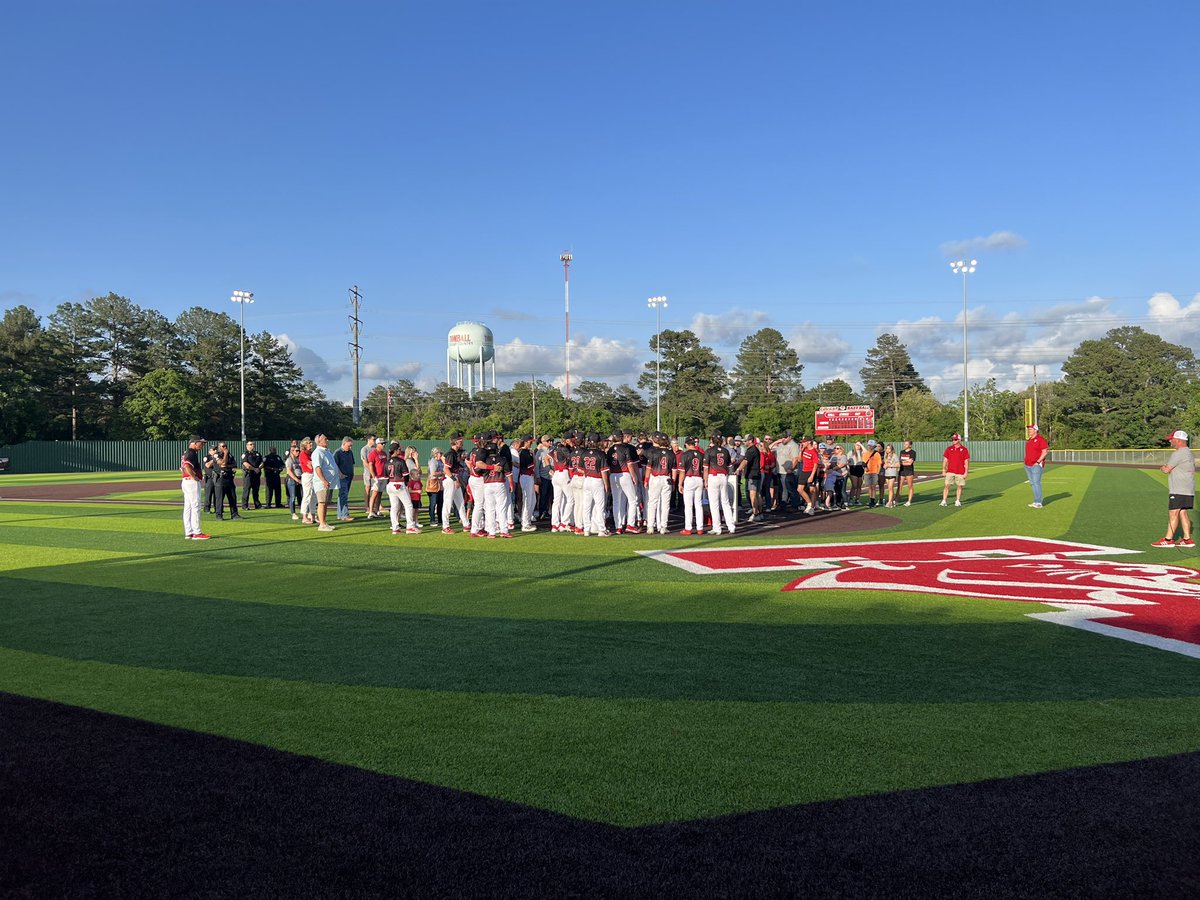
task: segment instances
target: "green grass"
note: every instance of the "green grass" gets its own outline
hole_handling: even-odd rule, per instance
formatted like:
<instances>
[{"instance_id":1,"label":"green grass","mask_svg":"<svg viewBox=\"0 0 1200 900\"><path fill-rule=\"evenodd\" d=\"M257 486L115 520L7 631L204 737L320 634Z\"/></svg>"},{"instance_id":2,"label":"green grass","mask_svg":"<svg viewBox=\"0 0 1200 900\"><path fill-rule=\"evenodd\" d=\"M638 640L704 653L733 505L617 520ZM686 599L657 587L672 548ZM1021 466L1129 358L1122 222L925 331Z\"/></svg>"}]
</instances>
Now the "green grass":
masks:
<instances>
[{"instance_id":1,"label":"green grass","mask_svg":"<svg viewBox=\"0 0 1200 900\"><path fill-rule=\"evenodd\" d=\"M436 534L394 537L379 523L359 520L327 536L293 524L285 511L257 511L242 522L211 523L217 541L184 543L178 508L0 503L0 689L222 735L621 825L652 823L1200 749L1200 661L1030 619L1038 604L850 591L780 592L789 572L698 576L635 554L635 550L679 547L679 537L586 540L540 532L507 543ZM1196 558L1148 548L1165 520L1165 477L1143 470L1055 467L1046 473L1047 508L1032 512L1021 467L991 466L975 470L962 509L940 509L940 484L924 484L913 508L880 511L896 521L889 530L811 538L816 542L1025 534L1128 547L1146 562L1194 563ZM738 539L738 544L778 544L776 537ZM717 546L704 538L685 546Z\"/></svg>"}]
</instances>

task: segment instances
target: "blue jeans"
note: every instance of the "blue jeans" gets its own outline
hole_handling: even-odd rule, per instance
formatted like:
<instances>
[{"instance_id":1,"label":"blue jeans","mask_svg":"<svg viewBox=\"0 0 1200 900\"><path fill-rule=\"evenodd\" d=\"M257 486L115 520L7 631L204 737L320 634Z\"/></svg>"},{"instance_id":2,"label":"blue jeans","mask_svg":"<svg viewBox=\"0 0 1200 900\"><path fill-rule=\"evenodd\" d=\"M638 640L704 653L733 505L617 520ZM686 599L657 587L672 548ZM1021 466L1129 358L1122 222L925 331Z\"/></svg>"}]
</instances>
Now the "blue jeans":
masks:
<instances>
[{"instance_id":1,"label":"blue jeans","mask_svg":"<svg viewBox=\"0 0 1200 900\"><path fill-rule=\"evenodd\" d=\"M1033 498L1034 503L1041 504L1043 500L1042 481L1044 470L1043 465L1026 465L1025 469L1032 488Z\"/></svg>"},{"instance_id":2,"label":"blue jeans","mask_svg":"<svg viewBox=\"0 0 1200 900\"><path fill-rule=\"evenodd\" d=\"M340 475L338 485L338 519L349 518L349 500L348 496L351 484L353 480L353 475Z\"/></svg>"}]
</instances>

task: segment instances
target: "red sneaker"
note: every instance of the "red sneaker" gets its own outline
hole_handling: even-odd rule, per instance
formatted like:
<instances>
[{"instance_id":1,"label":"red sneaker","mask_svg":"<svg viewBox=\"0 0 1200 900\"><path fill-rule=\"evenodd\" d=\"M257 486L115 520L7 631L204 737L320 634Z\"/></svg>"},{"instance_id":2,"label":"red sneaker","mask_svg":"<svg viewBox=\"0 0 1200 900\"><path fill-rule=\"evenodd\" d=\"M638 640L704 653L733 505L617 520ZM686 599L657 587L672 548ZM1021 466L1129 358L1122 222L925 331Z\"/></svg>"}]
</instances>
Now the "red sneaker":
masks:
<instances>
[{"instance_id":1,"label":"red sneaker","mask_svg":"<svg viewBox=\"0 0 1200 900\"><path fill-rule=\"evenodd\" d=\"M1172 539L1164 538L1150 544L1153 547L1158 547L1162 548L1175 546L1175 543Z\"/></svg>"},{"instance_id":2,"label":"red sneaker","mask_svg":"<svg viewBox=\"0 0 1200 900\"><path fill-rule=\"evenodd\" d=\"M445 528L441 530L443 534L454 534L454 530L451 528Z\"/></svg>"},{"instance_id":3,"label":"red sneaker","mask_svg":"<svg viewBox=\"0 0 1200 900\"><path fill-rule=\"evenodd\" d=\"M1182 548L1193 548L1196 546L1194 541L1189 538L1187 539L1182 539L1177 542L1176 546Z\"/></svg>"},{"instance_id":4,"label":"red sneaker","mask_svg":"<svg viewBox=\"0 0 1200 900\"><path fill-rule=\"evenodd\" d=\"M626 534L640 534L641 532L639 528L632 526L628 526L624 529Z\"/></svg>"},{"instance_id":5,"label":"red sneaker","mask_svg":"<svg viewBox=\"0 0 1200 900\"><path fill-rule=\"evenodd\" d=\"M514 536L509 532L501 532L499 536L502 538L510 539Z\"/></svg>"},{"instance_id":6,"label":"red sneaker","mask_svg":"<svg viewBox=\"0 0 1200 900\"><path fill-rule=\"evenodd\" d=\"M204 533L200 533L191 536L191 539L196 540L207 540L212 539L210 535Z\"/></svg>"},{"instance_id":7,"label":"red sneaker","mask_svg":"<svg viewBox=\"0 0 1200 900\"><path fill-rule=\"evenodd\" d=\"M573 532L577 535L583 535L584 533L583 529L580 527L576 527Z\"/></svg>"},{"instance_id":8,"label":"red sneaker","mask_svg":"<svg viewBox=\"0 0 1200 900\"><path fill-rule=\"evenodd\" d=\"M685 530L681 530L680 534L683 535L687 535L689 536L693 534L693 531L689 529L683 529Z\"/></svg>"}]
</instances>

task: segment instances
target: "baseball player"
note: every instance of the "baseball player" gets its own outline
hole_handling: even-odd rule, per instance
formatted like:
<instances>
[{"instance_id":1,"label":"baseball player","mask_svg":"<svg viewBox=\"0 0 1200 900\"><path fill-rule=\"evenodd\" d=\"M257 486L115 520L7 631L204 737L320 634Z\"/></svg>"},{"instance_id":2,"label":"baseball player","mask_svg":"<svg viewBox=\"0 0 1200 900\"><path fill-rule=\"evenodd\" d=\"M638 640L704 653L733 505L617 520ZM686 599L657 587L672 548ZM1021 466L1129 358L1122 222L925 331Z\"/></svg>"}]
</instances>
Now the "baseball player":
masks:
<instances>
[{"instance_id":1,"label":"baseball player","mask_svg":"<svg viewBox=\"0 0 1200 900\"><path fill-rule=\"evenodd\" d=\"M704 466L704 485L708 494L713 526L710 533L717 535L722 533L722 514L730 534L734 534L736 529L732 500L728 486L729 475L732 470L732 458L730 452L724 445L724 437L718 433L711 436L711 446L705 451Z\"/></svg>"},{"instance_id":2,"label":"baseball player","mask_svg":"<svg viewBox=\"0 0 1200 900\"><path fill-rule=\"evenodd\" d=\"M188 442L188 448L182 456L180 465L181 473L181 488L183 495L183 522L186 540L207 540L211 537L200 530L201 487L204 480L199 459L199 451L207 441L203 437L191 436Z\"/></svg>"},{"instance_id":3,"label":"baseball player","mask_svg":"<svg viewBox=\"0 0 1200 900\"><path fill-rule=\"evenodd\" d=\"M574 431L568 433L565 439L557 444L552 453L552 468L553 501L551 508L551 532L573 532L574 516L574 493L571 489L571 459L574 452Z\"/></svg>"},{"instance_id":4,"label":"baseball player","mask_svg":"<svg viewBox=\"0 0 1200 900\"><path fill-rule=\"evenodd\" d=\"M685 449L682 455L678 474L680 490L683 497L684 513L684 529L680 533L684 535L703 534L704 515L703 506L704 476L704 455L698 448L699 438L689 437L685 441ZM692 528L695 520L696 527Z\"/></svg>"},{"instance_id":5,"label":"baseball player","mask_svg":"<svg viewBox=\"0 0 1200 900\"><path fill-rule=\"evenodd\" d=\"M660 432L653 434L653 441L649 449L645 451L646 468L648 473L647 494L647 533L656 533L664 536L668 531L668 520L671 496L671 482L676 473L675 454L667 447L667 436Z\"/></svg>"},{"instance_id":6,"label":"baseball player","mask_svg":"<svg viewBox=\"0 0 1200 900\"><path fill-rule=\"evenodd\" d=\"M387 479L387 494L389 498L392 535L400 534L400 508L404 509L407 534L419 534L420 530L416 525L416 516L408 486L409 476L408 462L399 443L394 441L388 445L388 460L386 465Z\"/></svg>"},{"instance_id":7,"label":"baseball player","mask_svg":"<svg viewBox=\"0 0 1200 900\"><path fill-rule=\"evenodd\" d=\"M605 508L609 485L609 474L607 454L599 448L599 435L591 431L585 438L585 448L579 456L580 466L576 473L582 484L582 509L578 520L583 526L576 531L586 537L593 533L603 537L610 535L605 526Z\"/></svg>"},{"instance_id":8,"label":"baseball player","mask_svg":"<svg viewBox=\"0 0 1200 900\"><path fill-rule=\"evenodd\" d=\"M454 534L451 524L452 511L457 510L463 532L470 531L463 494L462 479L464 473L463 436L461 432L455 432L450 437L450 448L443 456L446 475L443 484L442 532L446 534Z\"/></svg>"}]
</instances>

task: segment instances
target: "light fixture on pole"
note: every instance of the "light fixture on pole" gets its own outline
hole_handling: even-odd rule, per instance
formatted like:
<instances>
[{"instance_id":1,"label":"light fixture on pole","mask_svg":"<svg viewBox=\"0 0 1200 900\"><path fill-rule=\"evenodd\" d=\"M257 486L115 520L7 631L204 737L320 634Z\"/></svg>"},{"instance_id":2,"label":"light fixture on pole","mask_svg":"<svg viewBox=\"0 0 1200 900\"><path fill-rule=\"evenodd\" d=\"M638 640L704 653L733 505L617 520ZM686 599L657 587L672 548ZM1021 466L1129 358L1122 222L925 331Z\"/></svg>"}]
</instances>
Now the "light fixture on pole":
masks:
<instances>
[{"instance_id":1,"label":"light fixture on pole","mask_svg":"<svg viewBox=\"0 0 1200 900\"><path fill-rule=\"evenodd\" d=\"M666 295L648 298L648 306L656 310L656 380L655 384L656 410L656 430L661 431L661 389L660 385L661 373L661 309L668 305Z\"/></svg>"},{"instance_id":2,"label":"light fixture on pole","mask_svg":"<svg viewBox=\"0 0 1200 900\"><path fill-rule=\"evenodd\" d=\"M967 275L975 272L977 265L977 260L973 259L969 261L960 260L949 263L953 273L962 275L963 289L963 376L964 380L963 401L963 421L962 438L965 443L969 438L968 405L968 359L967 304Z\"/></svg>"},{"instance_id":3,"label":"light fixture on pole","mask_svg":"<svg viewBox=\"0 0 1200 900\"><path fill-rule=\"evenodd\" d=\"M240 342L241 420L241 441L246 442L245 407L245 350L244 309L246 304L252 304L254 300L254 292L234 291L232 295L231 300L239 305Z\"/></svg>"}]
</instances>

